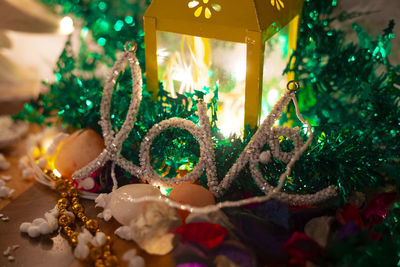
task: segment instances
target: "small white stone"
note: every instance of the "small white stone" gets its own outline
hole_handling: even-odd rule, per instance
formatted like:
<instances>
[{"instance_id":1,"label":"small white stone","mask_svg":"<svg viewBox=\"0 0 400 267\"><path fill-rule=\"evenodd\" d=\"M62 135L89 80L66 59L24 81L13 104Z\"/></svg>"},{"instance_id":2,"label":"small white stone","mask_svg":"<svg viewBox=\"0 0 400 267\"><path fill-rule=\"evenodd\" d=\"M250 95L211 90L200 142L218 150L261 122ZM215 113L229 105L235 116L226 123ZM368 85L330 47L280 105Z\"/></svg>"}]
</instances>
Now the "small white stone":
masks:
<instances>
[{"instance_id":1,"label":"small white stone","mask_svg":"<svg viewBox=\"0 0 400 267\"><path fill-rule=\"evenodd\" d=\"M39 236L40 234L40 230L38 226L31 225L28 230L27 232L30 237L35 238Z\"/></svg>"},{"instance_id":2,"label":"small white stone","mask_svg":"<svg viewBox=\"0 0 400 267\"><path fill-rule=\"evenodd\" d=\"M84 231L79 234L78 237L78 244L83 244L85 245L92 240L93 237L92 236L88 230L84 229Z\"/></svg>"},{"instance_id":3,"label":"small white stone","mask_svg":"<svg viewBox=\"0 0 400 267\"><path fill-rule=\"evenodd\" d=\"M11 198L15 191L15 189L9 189L7 197L10 198Z\"/></svg>"},{"instance_id":4,"label":"small white stone","mask_svg":"<svg viewBox=\"0 0 400 267\"><path fill-rule=\"evenodd\" d=\"M4 216L4 214L0 214L0 218Z\"/></svg>"},{"instance_id":5,"label":"small white stone","mask_svg":"<svg viewBox=\"0 0 400 267\"><path fill-rule=\"evenodd\" d=\"M49 234L53 231L50 230L52 230L50 226L47 222L45 222L41 224L40 223L39 228L40 234L44 235Z\"/></svg>"},{"instance_id":6,"label":"small white stone","mask_svg":"<svg viewBox=\"0 0 400 267\"><path fill-rule=\"evenodd\" d=\"M10 167L10 163L5 159L4 155L0 153L0 170L6 170Z\"/></svg>"},{"instance_id":7,"label":"small white stone","mask_svg":"<svg viewBox=\"0 0 400 267\"><path fill-rule=\"evenodd\" d=\"M106 242L107 240L106 235L102 232L97 232L95 236L92 240L91 242L94 246L99 247L103 246Z\"/></svg>"},{"instance_id":8,"label":"small white stone","mask_svg":"<svg viewBox=\"0 0 400 267\"><path fill-rule=\"evenodd\" d=\"M19 245L13 245L12 248L13 252L14 251L20 247Z\"/></svg>"},{"instance_id":9,"label":"small white stone","mask_svg":"<svg viewBox=\"0 0 400 267\"><path fill-rule=\"evenodd\" d=\"M44 215L51 229L51 231L55 231L58 227L58 220L53 215L49 213L45 213L45 215Z\"/></svg>"},{"instance_id":10,"label":"small white stone","mask_svg":"<svg viewBox=\"0 0 400 267\"><path fill-rule=\"evenodd\" d=\"M145 266L145 262L143 258L139 256L136 256L136 257L129 261L129 263L128 267L143 267Z\"/></svg>"},{"instance_id":11,"label":"small white stone","mask_svg":"<svg viewBox=\"0 0 400 267\"><path fill-rule=\"evenodd\" d=\"M79 244L79 242L78 241L78 246L75 248L74 253L75 258L80 259L86 259L89 254L89 249L87 245L83 244Z\"/></svg>"},{"instance_id":12,"label":"small white stone","mask_svg":"<svg viewBox=\"0 0 400 267\"><path fill-rule=\"evenodd\" d=\"M1 220L5 222L7 222L11 219L8 217L2 217Z\"/></svg>"},{"instance_id":13,"label":"small white stone","mask_svg":"<svg viewBox=\"0 0 400 267\"><path fill-rule=\"evenodd\" d=\"M32 224L28 222L23 222L20 226L20 228L19 228L21 232L26 233L28 232L28 230Z\"/></svg>"},{"instance_id":14,"label":"small white stone","mask_svg":"<svg viewBox=\"0 0 400 267\"><path fill-rule=\"evenodd\" d=\"M29 168L25 168L27 169L23 169L22 173L22 177L25 179L27 179L31 178L33 173L31 169Z\"/></svg>"},{"instance_id":15,"label":"small white stone","mask_svg":"<svg viewBox=\"0 0 400 267\"><path fill-rule=\"evenodd\" d=\"M10 255L11 249L11 247L8 247L4 252L3 250L3 255L6 256Z\"/></svg>"},{"instance_id":16,"label":"small white stone","mask_svg":"<svg viewBox=\"0 0 400 267\"><path fill-rule=\"evenodd\" d=\"M2 180L6 181L6 182L11 180L11 176L7 175L3 175L1 176Z\"/></svg>"},{"instance_id":17,"label":"small white stone","mask_svg":"<svg viewBox=\"0 0 400 267\"><path fill-rule=\"evenodd\" d=\"M11 262L15 260L15 257L11 256L8 256L8 260Z\"/></svg>"},{"instance_id":18,"label":"small white stone","mask_svg":"<svg viewBox=\"0 0 400 267\"><path fill-rule=\"evenodd\" d=\"M19 159L18 168L22 170L28 167L28 160L27 156L23 156L25 157L22 157Z\"/></svg>"},{"instance_id":19,"label":"small white stone","mask_svg":"<svg viewBox=\"0 0 400 267\"><path fill-rule=\"evenodd\" d=\"M125 261L129 261L134 258L137 254L137 253L136 249L131 249L127 251L126 251L122 257L123 260Z\"/></svg>"},{"instance_id":20,"label":"small white stone","mask_svg":"<svg viewBox=\"0 0 400 267\"><path fill-rule=\"evenodd\" d=\"M42 223L46 223L46 220L42 218L37 218L32 221L32 225L38 226L42 224Z\"/></svg>"}]
</instances>

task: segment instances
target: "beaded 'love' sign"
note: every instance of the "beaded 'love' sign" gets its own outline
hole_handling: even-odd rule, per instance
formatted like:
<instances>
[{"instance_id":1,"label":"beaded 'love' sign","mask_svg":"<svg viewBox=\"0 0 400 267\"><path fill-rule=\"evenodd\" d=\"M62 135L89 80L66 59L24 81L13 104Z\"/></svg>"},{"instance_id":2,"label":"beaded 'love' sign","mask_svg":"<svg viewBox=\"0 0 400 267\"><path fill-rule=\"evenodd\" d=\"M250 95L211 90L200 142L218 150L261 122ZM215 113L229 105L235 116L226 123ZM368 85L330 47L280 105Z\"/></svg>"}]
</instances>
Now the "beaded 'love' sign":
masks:
<instances>
[{"instance_id":1,"label":"beaded 'love' sign","mask_svg":"<svg viewBox=\"0 0 400 267\"><path fill-rule=\"evenodd\" d=\"M101 125L106 148L99 156L85 167L75 172L72 177L77 179L86 177L105 164L109 160L113 161L113 167L116 163L131 174L152 184L156 183L170 185L196 180L206 171L209 190L217 197L221 197L244 167L248 164L255 183L266 194L273 194L273 198L278 198L283 201L298 205L311 205L336 195L336 188L332 185L312 195L287 194L281 190L294 164L310 144L313 136L310 123L301 116L298 107L295 92L300 86L293 81L288 84L288 89L274 107L271 112L263 122L235 163L230 169L221 182L218 181L211 137L210 125L206 110L206 105L202 100L197 104L200 127L187 119L173 118L162 121L151 128L142 142L140 148L140 166L137 166L123 157L120 153L123 143L128 136L134 124L141 100L142 88L141 68L135 54L136 50L136 44L130 42L131 48L125 47L125 52L112 68L112 72L105 86L100 109L101 119L99 123ZM196 139L200 146L200 160L191 172L179 178L165 179L155 172L150 163L150 148L155 137L167 128L180 128L189 131ZM123 61L128 61L131 67L133 84L131 101L126 118L119 132L115 133L112 128L110 117L110 109L112 92L118 76L122 68ZM284 107L291 101L294 103L299 120L308 126L309 138L304 144L301 138L298 128L274 127L274 123L280 116ZM273 157L287 163L285 172L280 175L278 187L274 187L268 184L264 178L259 167L260 163L267 164ZM290 152L285 152L280 149L279 139L281 135L289 137L293 141L294 149ZM266 151L260 151L268 143L272 150ZM114 183L114 190L117 186L115 176L112 171ZM290 88L291 84L295 88Z\"/></svg>"}]
</instances>

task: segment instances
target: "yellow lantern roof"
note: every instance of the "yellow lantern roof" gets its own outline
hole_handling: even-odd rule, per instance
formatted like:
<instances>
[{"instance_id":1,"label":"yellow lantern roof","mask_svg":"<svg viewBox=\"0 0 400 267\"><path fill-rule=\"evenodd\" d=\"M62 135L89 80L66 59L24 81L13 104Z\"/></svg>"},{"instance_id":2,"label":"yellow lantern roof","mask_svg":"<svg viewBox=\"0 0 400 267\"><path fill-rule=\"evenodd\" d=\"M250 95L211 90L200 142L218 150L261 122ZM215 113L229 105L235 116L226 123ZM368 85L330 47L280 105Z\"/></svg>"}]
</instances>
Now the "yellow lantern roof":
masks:
<instances>
[{"instance_id":1,"label":"yellow lantern roof","mask_svg":"<svg viewBox=\"0 0 400 267\"><path fill-rule=\"evenodd\" d=\"M285 26L293 18L300 13L302 6L302 0L153 0L144 17L155 19L157 30L217 39L227 41L239 42L244 43L248 32L263 32L265 41Z\"/></svg>"}]
</instances>

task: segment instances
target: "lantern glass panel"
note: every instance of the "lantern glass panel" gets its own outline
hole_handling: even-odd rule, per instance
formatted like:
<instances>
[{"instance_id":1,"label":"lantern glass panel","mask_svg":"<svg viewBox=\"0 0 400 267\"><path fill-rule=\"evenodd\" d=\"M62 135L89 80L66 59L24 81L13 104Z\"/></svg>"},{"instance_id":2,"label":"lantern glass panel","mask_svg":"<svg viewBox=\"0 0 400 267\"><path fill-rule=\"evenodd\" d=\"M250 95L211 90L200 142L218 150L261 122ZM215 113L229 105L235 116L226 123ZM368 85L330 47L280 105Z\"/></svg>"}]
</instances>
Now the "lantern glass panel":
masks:
<instances>
[{"instance_id":1,"label":"lantern glass panel","mask_svg":"<svg viewBox=\"0 0 400 267\"><path fill-rule=\"evenodd\" d=\"M158 77L163 83L164 89L169 92L172 97L196 90L201 90L206 87L211 93L218 87L218 120L217 125L226 136L232 133L241 134L244 126L244 114L246 67L246 44L230 42L168 32L157 31L157 51ZM287 63L290 54L288 40L289 26L286 27L266 41L264 56L261 116L261 121L267 116L276 102L280 97L287 81L287 77L282 75Z\"/></svg>"},{"instance_id":2,"label":"lantern glass panel","mask_svg":"<svg viewBox=\"0 0 400 267\"><path fill-rule=\"evenodd\" d=\"M266 41L265 47L263 73L262 100L260 121L262 122L270 112L272 108L282 95L283 91L286 87L288 80L287 74L283 75L283 72L288 62L291 52L289 49L289 24L279 32Z\"/></svg>"},{"instance_id":3,"label":"lantern glass panel","mask_svg":"<svg viewBox=\"0 0 400 267\"><path fill-rule=\"evenodd\" d=\"M238 134L243 127L244 115L244 104L246 69L246 45L241 43L237 43L186 35L157 31L157 49L158 77L163 83L165 89L169 92L171 96L175 97L177 93L182 94L205 88L209 88L211 93L218 87L219 108L217 113L218 119L217 125L225 135L236 131Z\"/></svg>"}]
</instances>

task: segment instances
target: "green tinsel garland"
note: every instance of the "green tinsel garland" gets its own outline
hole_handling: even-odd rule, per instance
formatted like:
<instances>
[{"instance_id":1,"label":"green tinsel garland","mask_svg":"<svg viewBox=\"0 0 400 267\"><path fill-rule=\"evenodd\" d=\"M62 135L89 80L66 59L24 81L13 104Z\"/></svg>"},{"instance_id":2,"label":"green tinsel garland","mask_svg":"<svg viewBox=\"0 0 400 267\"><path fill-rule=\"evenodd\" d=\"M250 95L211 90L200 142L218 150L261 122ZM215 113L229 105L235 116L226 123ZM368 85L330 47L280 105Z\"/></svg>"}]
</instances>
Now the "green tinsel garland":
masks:
<instances>
[{"instance_id":1,"label":"green tinsel garland","mask_svg":"<svg viewBox=\"0 0 400 267\"><path fill-rule=\"evenodd\" d=\"M390 53L393 21L378 39L373 39L358 26L354 24L354 30L358 33L359 44L345 43L345 33L330 26L333 21L349 18L352 14L341 14L335 18L331 16L337 1L315 0L305 2L302 18L301 31L295 56L294 68L302 87L298 95L301 110L305 117L312 122L316 136L312 146L295 166L285 189L300 192L313 192L332 184L337 185L342 199L355 190L363 191L389 183L399 186L400 116L399 100L400 92L398 87L400 67L391 65L387 57ZM60 58L54 71L58 81L48 85L50 91L26 106L24 111L17 115L16 119L22 119L41 124L46 123L50 117L59 117L66 127L77 128L91 128L99 132L99 108L104 77L94 77L94 69L102 64L112 65L126 41L135 41L139 46L138 57L144 69L143 36L141 17L150 1L133 2L124 0L85 1L81 0L41 0L54 8L61 5L63 14L73 13L77 18L82 18L82 40L92 37L103 49L103 53L90 51L83 42L76 61L68 52L68 43ZM180 96L176 99L169 98L166 92L160 89L159 102L150 101L151 95L144 89L143 98L135 126L121 152L133 162L138 163L138 146L146 133L156 122L173 117L181 117L197 122L194 102L207 91ZM153 146L152 154L155 168L161 173L167 170L173 176L182 165L198 162L199 146L188 132L175 130L166 132L158 137ZM219 178L224 176L252 136L251 130L247 128L244 137L224 138L215 127L217 98L209 106L213 112L212 130ZM113 95L112 120L116 128L121 126L129 103L130 87L129 69L119 76L119 88ZM261 193L253 183L247 168L224 198L241 198L245 191L257 196ZM281 162L275 161L263 167L266 178L273 184L285 166ZM293 106L289 106L282 122L295 118ZM171 144L166 149L165 144Z\"/></svg>"}]
</instances>

